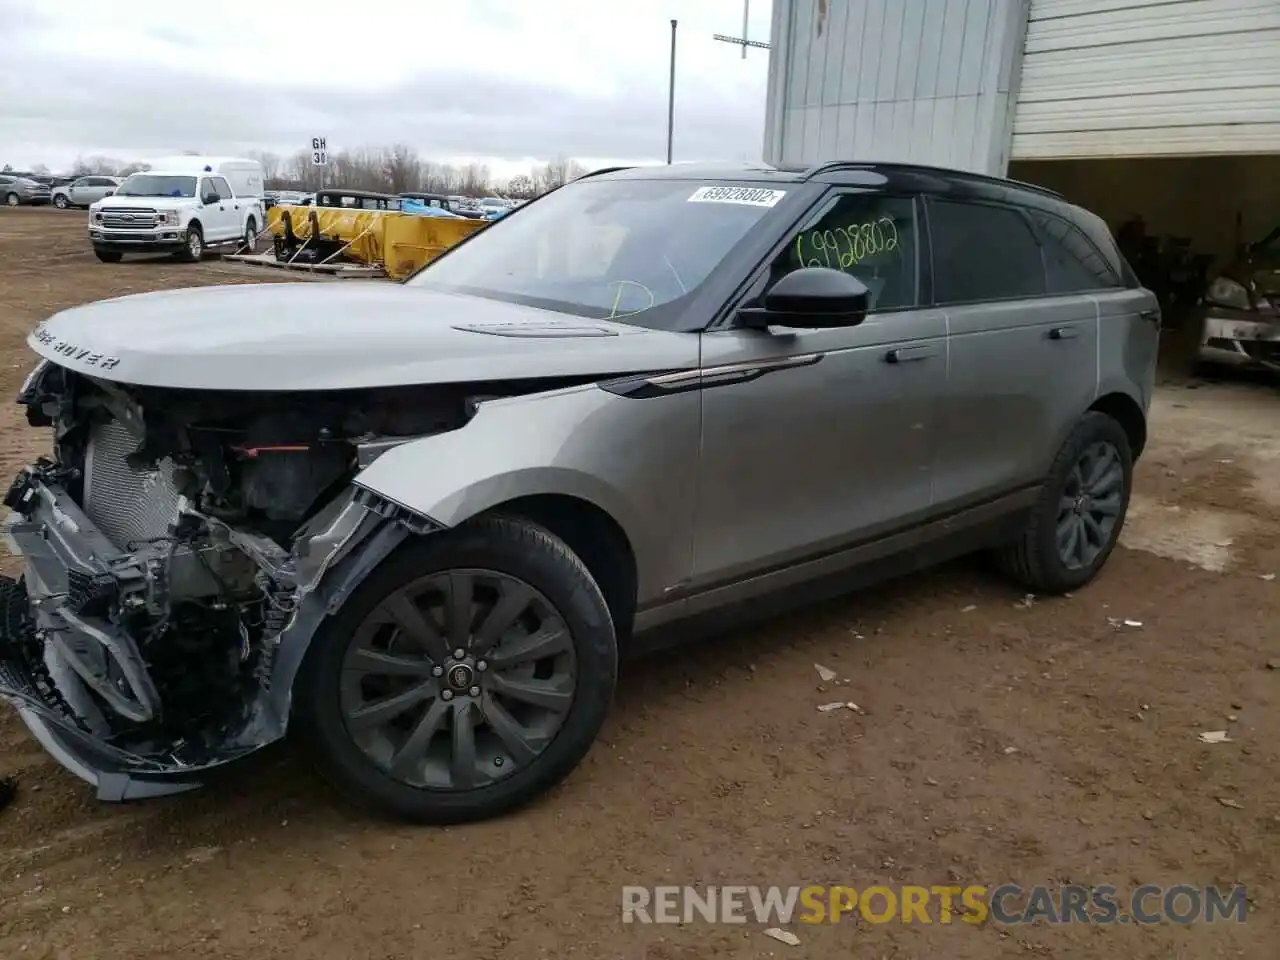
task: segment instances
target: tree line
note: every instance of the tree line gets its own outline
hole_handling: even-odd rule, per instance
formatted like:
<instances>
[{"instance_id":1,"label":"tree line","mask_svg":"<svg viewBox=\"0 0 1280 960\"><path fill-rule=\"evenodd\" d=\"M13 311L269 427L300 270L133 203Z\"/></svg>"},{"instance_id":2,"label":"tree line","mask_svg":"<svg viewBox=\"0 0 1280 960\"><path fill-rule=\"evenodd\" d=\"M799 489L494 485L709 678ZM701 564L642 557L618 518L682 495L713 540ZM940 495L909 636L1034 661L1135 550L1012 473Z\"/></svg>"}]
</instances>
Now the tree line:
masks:
<instances>
[{"instance_id":1,"label":"tree line","mask_svg":"<svg viewBox=\"0 0 1280 960\"><path fill-rule=\"evenodd\" d=\"M287 157L264 151L248 151L245 156L262 164L267 189L288 189L314 191L323 184L388 193L417 191L478 197L495 194L516 199L531 199L588 172L587 168L575 160L561 157L506 180L495 179L488 166L478 163L456 166L423 158L415 148L402 144L392 146L346 150L329 154L327 167L314 166L306 149ZM73 176L98 175L125 176L143 169L143 165L102 156L78 157L70 171ZM47 173L47 168L42 165L32 172ZM198 155L199 151L185 151L190 155Z\"/></svg>"}]
</instances>

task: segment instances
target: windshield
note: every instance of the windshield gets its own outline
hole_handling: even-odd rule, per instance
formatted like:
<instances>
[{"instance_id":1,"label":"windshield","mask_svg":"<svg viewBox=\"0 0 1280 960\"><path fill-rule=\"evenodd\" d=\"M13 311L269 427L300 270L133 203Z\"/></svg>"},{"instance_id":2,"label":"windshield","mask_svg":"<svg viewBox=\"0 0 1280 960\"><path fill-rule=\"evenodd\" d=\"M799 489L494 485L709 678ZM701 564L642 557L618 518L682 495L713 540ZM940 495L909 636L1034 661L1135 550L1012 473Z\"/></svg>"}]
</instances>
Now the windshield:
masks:
<instances>
[{"instance_id":1,"label":"windshield","mask_svg":"<svg viewBox=\"0 0 1280 960\"><path fill-rule=\"evenodd\" d=\"M679 180L587 180L567 185L494 224L424 268L407 284L530 305L587 317L619 319L655 327L671 326L676 308L662 310L691 294L786 193L782 190Z\"/></svg>"},{"instance_id":2,"label":"windshield","mask_svg":"<svg viewBox=\"0 0 1280 960\"><path fill-rule=\"evenodd\" d=\"M192 176L169 176L146 174L133 174L126 178L115 191L117 196L191 198L195 196L197 178Z\"/></svg>"}]
</instances>

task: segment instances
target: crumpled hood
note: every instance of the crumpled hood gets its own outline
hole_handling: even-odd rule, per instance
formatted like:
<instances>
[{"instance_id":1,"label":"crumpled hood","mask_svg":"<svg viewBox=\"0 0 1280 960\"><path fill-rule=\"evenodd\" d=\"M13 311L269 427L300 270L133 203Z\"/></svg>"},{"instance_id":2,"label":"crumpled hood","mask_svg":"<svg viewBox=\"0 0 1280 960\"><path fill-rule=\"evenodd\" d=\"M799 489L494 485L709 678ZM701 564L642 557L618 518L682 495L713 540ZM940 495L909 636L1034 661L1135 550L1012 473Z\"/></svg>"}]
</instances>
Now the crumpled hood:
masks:
<instances>
[{"instance_id":1,"label":"crumpled hood","mask_svg":"<svg viewBox=\"0 0 1280 960\"><path fill-rule=\"evenodd\" d=\"M698 363L697 335L656 331L614 322L591 320L523 306L372 281L344 281L216 286L141 294L97 302L58 313L34 329L27 342L36 353L76 372L118 382L150 386L226 390L320 390L470 381L594 375L692 368Z\"/></svg>"}]
</instances>

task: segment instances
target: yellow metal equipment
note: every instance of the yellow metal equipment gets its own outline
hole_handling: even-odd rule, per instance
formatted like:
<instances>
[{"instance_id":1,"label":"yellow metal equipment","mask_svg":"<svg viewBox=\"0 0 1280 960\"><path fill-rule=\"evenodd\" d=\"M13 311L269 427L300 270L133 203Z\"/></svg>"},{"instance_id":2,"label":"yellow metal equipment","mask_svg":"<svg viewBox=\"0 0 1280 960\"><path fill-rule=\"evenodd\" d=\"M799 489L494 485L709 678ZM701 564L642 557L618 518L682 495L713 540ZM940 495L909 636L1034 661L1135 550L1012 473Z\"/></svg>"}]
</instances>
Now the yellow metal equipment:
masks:
<instances>
[{"instance_id":1,"label":"yellow metal equipment","mask_svg":"<svg viewBox=\"0 0 1280 960\"><path fill-rule=\"evenodd\" d=\"M402 279L466 237L487 225L487 221L424 216L392 211L278 205L269 210L267 228L272 237L277 259L283 264L291 261L304 268L352 260L371 266L381 266L391 278Z\"/></svg>"}]
</instances>

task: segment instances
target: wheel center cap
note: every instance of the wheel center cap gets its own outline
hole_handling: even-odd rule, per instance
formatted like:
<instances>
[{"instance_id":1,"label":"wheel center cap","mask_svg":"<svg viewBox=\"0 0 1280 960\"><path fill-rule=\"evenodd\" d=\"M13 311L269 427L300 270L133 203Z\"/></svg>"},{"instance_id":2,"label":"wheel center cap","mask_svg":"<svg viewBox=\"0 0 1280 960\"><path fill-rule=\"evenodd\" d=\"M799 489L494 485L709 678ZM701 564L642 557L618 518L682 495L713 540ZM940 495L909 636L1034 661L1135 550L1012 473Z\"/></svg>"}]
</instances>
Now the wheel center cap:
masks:
<instances>
[{"instance_id":1,"label":"wheel center cap","mask_svg":"<svg viewBox=\"0 0 1280 960\"><path fill-rule=\"evenodd\" d=\"M461 663L457 663L450 667L446 674L447 682L452 689L459 692L466 691L474 684L474 672L471 666Z\"/></svg>"}]
</instances>

